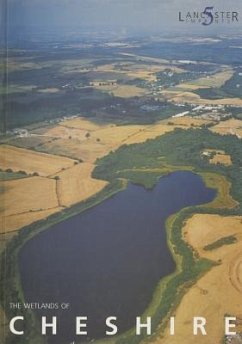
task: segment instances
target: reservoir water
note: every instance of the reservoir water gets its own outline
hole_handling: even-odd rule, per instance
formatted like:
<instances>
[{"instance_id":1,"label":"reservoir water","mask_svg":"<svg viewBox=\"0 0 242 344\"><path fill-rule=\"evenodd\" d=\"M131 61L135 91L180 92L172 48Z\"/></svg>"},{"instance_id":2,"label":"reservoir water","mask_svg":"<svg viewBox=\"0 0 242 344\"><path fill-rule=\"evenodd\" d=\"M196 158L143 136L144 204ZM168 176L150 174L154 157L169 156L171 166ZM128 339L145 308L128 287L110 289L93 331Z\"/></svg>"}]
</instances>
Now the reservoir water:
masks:
<instances>
[{"instance_id":1,"label":"reservoir water","mask_svg":"<svg viewBox=\"0 0 242 344\"><path fill-rule=\"evenodd\" d=\"M39 315L58 316L58 335L49 337L48 343L59 344L66 344L75 340L75 316L88 316L88 337L82 340L103 338L106 330L105 318L109 316L116 316L120 333L132 327L135 323L135 317L142 314L151 300L154 291L160 279L174 271L175 265L167 245L165 226L166 219L172 214L187 206L202 204L211 201L215 196L215 190L207 187L199 176L190 172L179 171L161 178L157 184L151 191L140 186L129 184L127 188L96 206L63 222L57 224L28 241L21 250L19 256L19 262L21 281L26 301L43 303L70 303L70 310L40 310L35 312Z\"/></svg>"}]
</instances>

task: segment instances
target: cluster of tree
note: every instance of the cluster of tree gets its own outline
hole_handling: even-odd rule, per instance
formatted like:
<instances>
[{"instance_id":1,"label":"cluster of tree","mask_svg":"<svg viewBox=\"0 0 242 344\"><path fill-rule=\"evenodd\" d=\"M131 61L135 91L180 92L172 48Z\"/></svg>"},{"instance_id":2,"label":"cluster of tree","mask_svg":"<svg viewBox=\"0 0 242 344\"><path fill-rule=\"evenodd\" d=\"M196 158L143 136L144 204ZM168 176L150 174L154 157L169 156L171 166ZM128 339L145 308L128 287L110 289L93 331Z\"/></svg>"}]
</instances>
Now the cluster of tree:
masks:
<instances>
[{"instance_id":1,"label":"cluster of tree","mask_svg":"<svg viewBox=\"0 0 242 344\"><path fill-rule=\"evenodd\" d=\"M161 136L153 140L149 140L142 144L124 145L115 152L99 160L97 168L92 172L95 178L105 179L110 181L116 178L116 176L122 177L122 170L127 178L127 170L133 170L131 174L135 174L134 169L151 168L157 168L161 167L163 163L174 165L188 166L192 166L199 170L204 171L218 172L224 175L232 181L232 194L236 200L242 201L242 175L241 171L242 161L242 141L233 135L222 136L212 132L205 128L199 129L192 128L187 130L180 129L176 129L172 132ZM209 160L203 157L202 152L206 149L222 150L231 156L232 166L226 166L219 164L215 165L209 163Z\"/></svg>"}]
</instances>

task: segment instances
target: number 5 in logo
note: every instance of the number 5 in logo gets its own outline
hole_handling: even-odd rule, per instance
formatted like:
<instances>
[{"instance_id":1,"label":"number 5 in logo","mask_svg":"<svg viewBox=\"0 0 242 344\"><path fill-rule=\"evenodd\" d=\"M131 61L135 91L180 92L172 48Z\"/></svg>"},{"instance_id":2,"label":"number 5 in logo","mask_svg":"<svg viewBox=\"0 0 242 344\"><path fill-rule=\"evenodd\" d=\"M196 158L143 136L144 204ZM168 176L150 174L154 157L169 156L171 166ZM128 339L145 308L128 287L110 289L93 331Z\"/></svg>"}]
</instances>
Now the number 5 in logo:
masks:
<instances>
[{"instance_id":1,"label":"number 5 in logo","mask_svg":"<svg viewBox=\"0 0 242 344\"><path fill-rule=\"evenodd\" d=\"M214 19L212 12L214 7L206 7L204 11L203 10L203 14L207 15L206 16L204 22L202 22L202 25L207 25L205 26L212 24L212 23Z\"/></svg>"}]
</instances>

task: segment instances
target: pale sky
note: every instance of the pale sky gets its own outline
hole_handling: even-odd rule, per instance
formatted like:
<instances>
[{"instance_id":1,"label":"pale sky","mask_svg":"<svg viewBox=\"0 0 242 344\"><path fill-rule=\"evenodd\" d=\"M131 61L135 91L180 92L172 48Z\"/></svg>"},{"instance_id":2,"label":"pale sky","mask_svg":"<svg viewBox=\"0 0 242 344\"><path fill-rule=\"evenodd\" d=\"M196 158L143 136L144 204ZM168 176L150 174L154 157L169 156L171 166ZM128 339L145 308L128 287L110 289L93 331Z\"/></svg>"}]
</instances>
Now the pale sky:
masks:
<instances>
[{"instance_id":1,"label":"pale sky","mask_svg":"<svg viewBox=\"0 0 242 344\"><path fill-rule=\"evenodd\" d=\"M165 32L178 33L182 30L190 32L212 35L218 33L227 33L228 29L236 33L242 34L242 0L138 0L7 0L9 8L9 26L24 25L26 28L34 26L45 28L66 27L70 26L78 28L90 27L94 30L100 30L107 28L110 30L125 30L129 33L136 31L161 33ZM179 23L178 18L178 11L203 11L206 6L214 6L214 9L220 11L236 11L240 12L240 20L238 24L210 25L208 28L201 25L191 25Z\"/></svg>"}]
</instances>

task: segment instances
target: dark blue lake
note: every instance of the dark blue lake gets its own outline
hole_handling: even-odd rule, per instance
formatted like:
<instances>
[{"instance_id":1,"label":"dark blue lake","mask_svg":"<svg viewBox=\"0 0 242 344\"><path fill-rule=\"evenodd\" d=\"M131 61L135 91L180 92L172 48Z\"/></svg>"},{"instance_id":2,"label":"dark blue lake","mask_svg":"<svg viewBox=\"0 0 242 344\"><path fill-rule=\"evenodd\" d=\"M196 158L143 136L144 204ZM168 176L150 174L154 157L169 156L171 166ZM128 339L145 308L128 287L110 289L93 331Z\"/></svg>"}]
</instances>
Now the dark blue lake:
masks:
<instances>
[{"instance_id":1,"label":"dark blue lake","mask_svg":"<svg viewBox=\"0 0 242 344\"><path fill-rule=\"evenodd\" d=\"M132 327L135 323L135 317L142 314L151 300L154 291L160 279L174 271L175 265L168 248L166 240L165 221L172 214L187 206L202 204L211 201L215 196L215 190L207 188L199 176L190 172L182 172L173 173L160 179L154 189L148 190L140 186L129 184L125 190L96 206L82 213L56 225L34 237L20 250L19 261L21 279L26 301L33 302L69 302L71 306L70 311L37 311L38 315L58 315L58 335L50 337L49 343L67 344L75 339L75 316L88 316L88 339L104 337L106 329L105 324L105 318L109 316L118 316L119 333Z\"/></svg>"}]
</instances>

